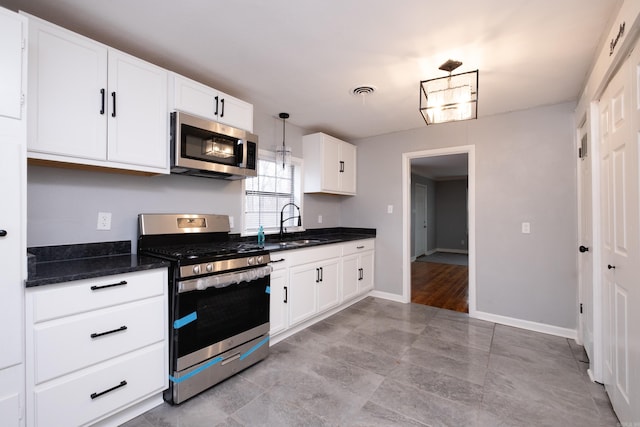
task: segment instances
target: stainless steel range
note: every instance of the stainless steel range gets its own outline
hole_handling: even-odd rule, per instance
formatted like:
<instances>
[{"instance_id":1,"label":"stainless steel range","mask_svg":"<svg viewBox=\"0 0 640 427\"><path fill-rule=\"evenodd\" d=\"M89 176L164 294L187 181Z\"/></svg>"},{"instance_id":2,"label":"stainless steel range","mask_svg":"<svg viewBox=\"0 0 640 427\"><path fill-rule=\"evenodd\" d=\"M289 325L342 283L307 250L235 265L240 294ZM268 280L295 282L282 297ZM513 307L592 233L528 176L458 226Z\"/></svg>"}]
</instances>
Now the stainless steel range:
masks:
<instances>
[{"instance_id":1,"label":"stainless steel range","mask_svg":"<svg viewBox=\"0 0 640 427\"><path fill-rule=\"evenodd\" d=\"M170 386L164 394L165 400L173 404L178 404L265 358L269 351L269 290L271 269L269 253L253 244L229 241L229 218L223 215L177 214L139 214L138 253L171 261L169 276Z\"/></svg>"}]
</instances>

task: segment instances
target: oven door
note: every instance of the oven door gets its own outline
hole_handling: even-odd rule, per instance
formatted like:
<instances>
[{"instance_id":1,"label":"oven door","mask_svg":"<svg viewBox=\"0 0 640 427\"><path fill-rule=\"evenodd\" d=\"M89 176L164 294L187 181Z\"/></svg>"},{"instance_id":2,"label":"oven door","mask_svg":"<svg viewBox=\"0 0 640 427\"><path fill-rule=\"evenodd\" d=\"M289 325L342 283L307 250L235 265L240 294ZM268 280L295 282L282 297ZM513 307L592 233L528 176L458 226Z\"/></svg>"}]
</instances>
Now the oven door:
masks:
<instances>
[{"instance_id":1,"label":"oven door","mask_svg":"<svg viewBox=\"0 0 640 427\"><path fill-rule=\"evenodd\" d=\"M177 294L175 298L173 324L173 371L180 371L249 341L259 336L268 335L269 327L270 276L268 275L222 287L209 287L203 290L194 290Z\"/></svg>"}]
</instances>

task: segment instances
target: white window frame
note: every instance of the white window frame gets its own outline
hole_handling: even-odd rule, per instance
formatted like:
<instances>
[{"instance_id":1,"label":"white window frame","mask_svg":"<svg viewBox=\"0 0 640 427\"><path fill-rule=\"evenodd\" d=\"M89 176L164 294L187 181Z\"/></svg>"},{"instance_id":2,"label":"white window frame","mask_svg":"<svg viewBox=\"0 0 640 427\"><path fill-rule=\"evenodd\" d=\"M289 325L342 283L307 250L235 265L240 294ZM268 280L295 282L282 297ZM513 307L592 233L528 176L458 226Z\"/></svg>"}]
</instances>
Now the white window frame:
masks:
<instances>
[{"instance_id":1,"label":"white window frame","mask_svg":"<svg viewBox=\"0 0 640 427\"><path fill-rule=\"evenodd\" d=\"M303 217L304 210L303 205L304 194L303 191L303 159L291 156L291 163L294 167L294 175L293 182L294 188L293 192L294 196L294 203L300 208L300 216ZM242 181L242 227L241 236L254 236L258 234L258 229L247 229L247 222L245 218L246 210L246 179ZM275 161L275 152L267 150L258 150L258 159L261 160ZM285 227L287 233L305 231L304 224L302 220L302 227L287 225ZM264 228L264 234L279 234L279 227L275 228ZM292 221L286 221L288 225Z\"/></svg>"}]
</instances>

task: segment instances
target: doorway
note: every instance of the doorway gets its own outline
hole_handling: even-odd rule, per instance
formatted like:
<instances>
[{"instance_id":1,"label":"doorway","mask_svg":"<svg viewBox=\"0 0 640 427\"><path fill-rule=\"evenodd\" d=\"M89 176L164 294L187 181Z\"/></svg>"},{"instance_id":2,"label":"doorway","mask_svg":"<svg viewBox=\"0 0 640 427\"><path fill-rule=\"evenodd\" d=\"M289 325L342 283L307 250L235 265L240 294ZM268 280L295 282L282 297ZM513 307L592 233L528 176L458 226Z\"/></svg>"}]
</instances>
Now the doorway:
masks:
<instances>
[{"instance_id":1,"label":"doorway","mask_svg":"<svg viewBox=\"0 0 640 427\"><path fill-rule=\"evenodd\" d=\"M475 266L475 146L461 146L455 147L403 153L403 268L403 302L411 302L411 266L415 252L415 240L416 232L412 224L412 217L415 218L415 213L412 209L411 195L412 191L412 163L420 159L444 160L447 156L466 155L467 161L468 191L467 196L467 230L468 260L467 280L468 298L468 312L473 317L476 311ZM427 228L429 232L429 241L432 240L429 215L427 212ZM427 254L429 251L429 243L427 243Z\"/></svg>"}]
</instances>

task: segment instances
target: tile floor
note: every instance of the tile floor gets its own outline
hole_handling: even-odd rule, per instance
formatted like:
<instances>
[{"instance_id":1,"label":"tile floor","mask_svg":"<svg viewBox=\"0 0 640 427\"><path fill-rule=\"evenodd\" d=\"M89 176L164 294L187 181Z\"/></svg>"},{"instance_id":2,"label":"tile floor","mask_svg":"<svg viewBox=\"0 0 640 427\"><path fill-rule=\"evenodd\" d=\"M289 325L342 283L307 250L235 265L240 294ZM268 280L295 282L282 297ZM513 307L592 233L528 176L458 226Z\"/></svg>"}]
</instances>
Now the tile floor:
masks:
<instances>
[{"instance_id":1,"label":"tile floor","mask_svg":"<svg viewBox=\"0 0 640 427\"><path fill-rule=\"evenodd\" d=\"M602 386L589 382L585 351L572 340L471 319L465 314L414 304L402 304L369 297L331 317L273 346L267 359L179 406L162 405L123 425L127 427L273 426L388 426L617 426L618 422Z\"/></svg>"}]
</instances>

